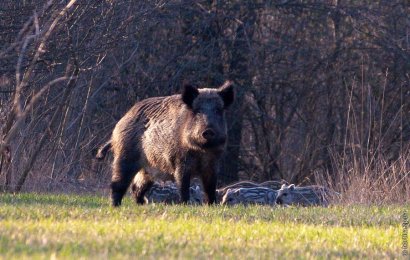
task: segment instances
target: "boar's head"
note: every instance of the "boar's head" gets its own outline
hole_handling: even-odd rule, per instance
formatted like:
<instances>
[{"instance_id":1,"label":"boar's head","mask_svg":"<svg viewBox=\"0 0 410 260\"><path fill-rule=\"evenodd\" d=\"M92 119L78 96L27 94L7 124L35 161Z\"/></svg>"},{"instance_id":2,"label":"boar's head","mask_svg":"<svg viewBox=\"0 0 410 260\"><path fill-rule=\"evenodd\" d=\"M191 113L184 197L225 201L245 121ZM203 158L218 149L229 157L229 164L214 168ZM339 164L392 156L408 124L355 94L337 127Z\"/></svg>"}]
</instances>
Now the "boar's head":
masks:
<instances>
[{"instance_id":1,"label":"boar's head","mask_svg":"<svg viewBox=\"0 0 410 260\"><path fill-rule=\"evenodd\" d=\"M234 93L232 81L227 81L220 87L216 89L206 88L198 89L190 85L185 85L181 96L182 100L185 104L188 111L184 123L182 137L186 144L195 149L223 149L225 145L227 137L227 126L225 116L225 110L234 102Z\"/></svg>"}]
</instances>

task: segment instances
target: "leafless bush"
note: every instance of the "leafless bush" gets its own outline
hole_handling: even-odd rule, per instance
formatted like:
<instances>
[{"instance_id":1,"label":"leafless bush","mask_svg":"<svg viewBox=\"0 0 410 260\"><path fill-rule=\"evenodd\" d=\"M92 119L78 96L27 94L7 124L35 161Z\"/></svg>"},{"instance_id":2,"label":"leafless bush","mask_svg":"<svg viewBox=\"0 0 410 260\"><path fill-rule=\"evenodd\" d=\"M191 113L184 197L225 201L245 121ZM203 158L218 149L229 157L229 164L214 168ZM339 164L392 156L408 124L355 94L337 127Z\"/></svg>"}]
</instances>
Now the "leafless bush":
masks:
<instances>
[{"instance_id":1,"label":"leafless bush","mask_svg":"<svg viewBox=\"0 0 410 260\"><path fill-rule=\"evenodd\" d=\"M376 159L372 158L368 159L363 157L357 149L352 149L350 154L344 158L338 158L335 166L337 175L331 175L327 172L320 171L316 172L315 176L318 183L339 192L342 195L336 199L338 203L347 204L373 204L409 203L410 193L410 184L408 180L410 172L409 156L409 152L402 154L395 162L390 162L381 158Z\"/></svg>"}]
</instances>

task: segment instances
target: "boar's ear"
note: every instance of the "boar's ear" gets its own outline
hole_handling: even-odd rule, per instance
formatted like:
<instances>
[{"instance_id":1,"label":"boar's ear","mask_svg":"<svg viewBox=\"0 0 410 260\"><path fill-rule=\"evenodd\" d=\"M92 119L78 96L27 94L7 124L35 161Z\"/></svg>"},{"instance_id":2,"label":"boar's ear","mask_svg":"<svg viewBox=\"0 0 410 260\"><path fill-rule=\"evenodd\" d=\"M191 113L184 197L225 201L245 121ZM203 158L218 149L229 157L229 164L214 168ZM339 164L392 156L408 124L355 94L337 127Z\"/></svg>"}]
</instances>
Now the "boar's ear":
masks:
<instances>
[{"instance_id":1,"label":"boar's ear","mask_svg":"<svg viewBox=\"0 0 410 260\"><path fill-rule=\"evenodd\" d=\"M183 102L189 107L192 108L192 105L194 100L199 94L199 90L191 85L187 84L183 86L182 98Z\"/></svg>"},{"instance_id":2,"label":"boar's ear","mask_svg":"<svg viewBox=\"0 0 410 260\"><path fill-rule=\"evenodd\" d=\"M230 106L233 103L234 99L234 95L233 82L231 81L227 81L219 88L219 92L218 93L221 97L224 103L224 107L226 108Z\"/></svg>"}]
</instances>

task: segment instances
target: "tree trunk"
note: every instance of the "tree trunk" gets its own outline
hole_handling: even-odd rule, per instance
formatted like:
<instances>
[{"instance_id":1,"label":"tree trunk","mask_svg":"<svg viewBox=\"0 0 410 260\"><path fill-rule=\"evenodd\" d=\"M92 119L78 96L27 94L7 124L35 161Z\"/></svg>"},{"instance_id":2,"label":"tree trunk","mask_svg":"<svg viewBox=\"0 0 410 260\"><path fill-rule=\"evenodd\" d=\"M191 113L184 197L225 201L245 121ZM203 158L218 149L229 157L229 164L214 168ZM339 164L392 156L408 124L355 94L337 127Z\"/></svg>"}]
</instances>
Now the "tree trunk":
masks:
<instances>
[{"instance_id":1,"label":"tree trunk","mask_svg":"<svg viewBox=\"0 0 410 260\"><path fill-rule=\"evenodd\" d=\"M227 184L239 180L238 171L240 170L239 166L243 118L243 107L246 90L250 88L252 83L251 77L248 65L250 62L250 43L252 39L253 32L256 16L253 7L246 5L242 5L240 10L242 23L237 26L235 41L231 50L231 58L229 66L229 76L236 84L235 90L236 92L235 102L231 108L227 116L227 119L230 125L227 149L222 170L222 173L219 178L220 184Z\"/></svg>"}]
</instances>

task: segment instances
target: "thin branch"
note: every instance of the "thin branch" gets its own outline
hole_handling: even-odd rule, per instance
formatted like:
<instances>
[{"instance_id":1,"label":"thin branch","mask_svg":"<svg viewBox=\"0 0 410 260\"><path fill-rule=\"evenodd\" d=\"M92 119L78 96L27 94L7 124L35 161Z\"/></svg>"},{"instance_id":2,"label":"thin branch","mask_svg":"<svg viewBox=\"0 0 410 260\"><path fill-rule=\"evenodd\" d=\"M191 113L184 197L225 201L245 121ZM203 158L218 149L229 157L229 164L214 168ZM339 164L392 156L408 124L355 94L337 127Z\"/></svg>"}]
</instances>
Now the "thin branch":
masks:
<instances>
[{"instance_id":1,"label":"thin branch","mask_svg":"<svg viewBox=\"0 0 410 260\"><path fill-rule=\"evenodd\" d=\"M34 95L30 102L26 107L26 109L17 115L17 119L8 132L5 138L1 141L0 148L0 153L3 153L6 148L11 140L12 140L20 128L22 124L25 120L28 114L34 106L39 100L46 90L50 88L53 85L60 82L68 79L68 78L64 76L53 80L51 81L39 91ZM70 80L71 80L75 78L70 78Z\"/></svg>"}]
</instances>

